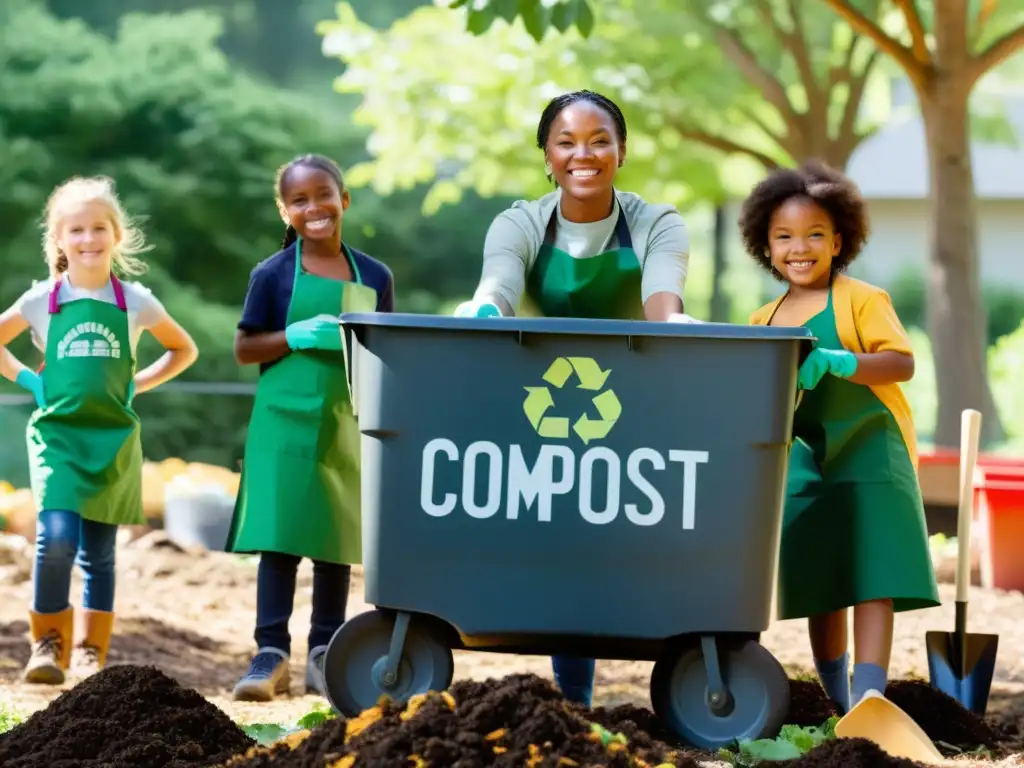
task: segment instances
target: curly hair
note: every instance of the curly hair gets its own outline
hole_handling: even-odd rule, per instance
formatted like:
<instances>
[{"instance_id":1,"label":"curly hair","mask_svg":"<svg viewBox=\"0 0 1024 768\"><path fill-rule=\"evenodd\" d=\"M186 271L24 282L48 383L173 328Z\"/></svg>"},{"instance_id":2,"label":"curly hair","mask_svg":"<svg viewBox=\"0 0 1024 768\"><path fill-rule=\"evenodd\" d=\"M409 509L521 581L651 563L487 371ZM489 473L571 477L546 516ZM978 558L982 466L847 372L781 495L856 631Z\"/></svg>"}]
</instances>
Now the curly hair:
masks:
<instances>
[{"instance_id":1,"label":"curly hair","mask_svg":"<svg viewBox=\"0 0 1024 768\"><path fill-rule=\"evenodd\" d=\"M759 265L778 277L771 263L768 237L771 219L776 210L792 197L802 197L811 200L827 212L835 230L841 237L840 251L833 259L831 269L833 275L846 270L863 249L869 234L869 222L865 203L856 184L844 174L820 161L812 160L795 169L777 169L756 185L742 205L739 222L744 248Z\"/></svg>"}]
</instances>

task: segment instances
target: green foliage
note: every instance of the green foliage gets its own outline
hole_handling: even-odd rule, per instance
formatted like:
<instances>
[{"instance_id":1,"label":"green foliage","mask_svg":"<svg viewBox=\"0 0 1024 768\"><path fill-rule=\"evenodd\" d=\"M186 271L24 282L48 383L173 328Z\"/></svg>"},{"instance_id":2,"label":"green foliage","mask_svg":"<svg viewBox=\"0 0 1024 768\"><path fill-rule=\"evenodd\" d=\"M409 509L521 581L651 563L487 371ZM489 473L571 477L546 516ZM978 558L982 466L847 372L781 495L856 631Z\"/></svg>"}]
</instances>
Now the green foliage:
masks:
<instances>
[{"instance_id":1,"label":"green foliage","mask_svg":"<svg viewBox=\"0 0 1024 768\"><path fill-rule=\"evenodd\" d=\"M6 258L0 278L0 305L7 306L34 281L47 277L41 253L39 224L45 200L54 186L72 175L108 174L114 178L127 209L139 219L154 250L147 255L150 271L141 278L199 343L200 359L182 380L136 399L144 423L143 444L146 456L157 461L171 455L233 467L241 452L252 401L248 395L197 395L186 386L204 382L255 383L256 367L240 368L230 350L251 267L277 250L284 228L273 200L275 168L302 152L322 152L347 165L364 157L364 131L352 125L342 104L324 105L313 97L269 85L240 70L220 49L225 22L217 13L195 9L177 14L106 16L102 32L75 18L58 19L37 0L17 4L0 4L0 247ZM426 189L410 188L386 200L368 190L355 191L346 221L345 241L386 261L395 274L398 309L431 312L442 298L471 293L479 272L479 247L488 222L507 201L467 198L463 207L426 220L419 215ZM30 409L11 405L0 408L4 433L20 436L0 449L0 477L26 482L23 430ZM139 349L140 368L152 362L163 350L146 334ZM32 366L41 360L25 335L11 349ZM89 11L100 16L120 0L110 1ZM1 381L2 392L21 392Z\"/></svg>"},{"instance_id":2,"label":"green foliage","mask_svg":"<svg viewBox=\"0 0 1024 768\"><path fill-rule=\"evenodd\" d=\"M466 8L466 30L473 34L483 34L499 19L511 23L518 18L522 20L524 27L535 41L541 42L550 28L563 33L574 28L584 37L590 36L595 24L594 12L589 0L556 0L552 3L544 0L483 0L477 3L470 0L449 0L448 9Z\"/></svg>"},{"instance_id":3,"label":"green foliage","mask_svg":"<svg viewBox=\"0 0 1024 768\"><path fill-rule=\"evenodd\" d=\"M988 352L989 375L994 398L1007 435L1007 449L1018 452L1024 450L1024 400L1021 396L1021 383L1024 379L1024 320L1015 331L1002 337Z\"/></svg>"},{"instance_id":4,"label":"green foliage","mask_svg":"<svg viewBox=\"0 0 1024 768\"><path fill-rule=\"evenodd\" d=\"M984 285L982 291L987 319L987 342L991 345L1002 337L1016 330L1024 317L1024 292L1013 287L999 284ZM927 329L927 314L928 290L920 270L914 269L907 269L894 281L889 290L896 312L905 326L914 326Z\"/></svg>"},{"instance_id":5,"label":"green foliage","mask_svg":"<svg viewBox=\"0 0 1024 768\"><path fill-rule=\"evenodd\" d=\"M338 19L319 25L327 54L339 56L346 68L335 86L341 93L362 97L354 118L372 130L369 146L373 158L350 169L350 182L384 194L421 184L431 184L424 211L458 203L465 189L485 195L538 196L552 189L544 174L542 153L535 145L536 122L546 102L558 93L586 87L607 93L621 105L629 126L627 159L618 184L652 199L686 208L704 201L745 194L769 165L792 162L817 148L843 165L860 138L872 129L878 110L871 106L865 119L844 121L848 94L860 75L870 70L871 52L867 45L850 50L851 37L827 10L806 8L797 29L786 26L781 8L771 25L748 4L699 1L682 6L670 0L591 0L596 19L587 40L552 7L550 24L567 29L559 34L534 35L521 14L502 4L467 3L454 9L424 5L382 32L362 22L349 4L338 4ZM790 51L798 37L809 56L809 70L803 71ZM821 126L800 117L809 104L820 108ZM778 98L764 98L764 79L774 82ZM725 7L728 24L715 15ZM865 104L857 94L850 104Z\"/></svg>"},{"instance_id":6,"label":"green foliage","mask_svg":"<svg viewBox=\"0 0 1024 768\"><path fill-rule=\"evenodd\" d=\"M23 713L4 704L0 703L0 734L6 733L23 722L25 718Z\"/></svg>"},{"instance_id":7,"label":"green foliage","mask_svg":"<svg viewBox=\"0 0 1024 768\"><path fill-rule=\"evenodd\" d=\"M240 726L243 731L261 745L268 746L296 732L311 729L335 717L333 711L325 705L318 705L292 723L286 724L258 723L248 723Z\"/></svg>"},{"instance_id":8,"label":"green foliage","mask_svg":"<svg viewBox=\"0 0 1024 768\"><path fill-rule=\"evenodd\" d=\"M821 726L808 726L784 725L775 739L744 740L739 743L737 750L721 750L719 756L738 768L749 768L768 762L797 759L826 741L836 738L834 730L839 718L834 716Z\"/></svg>"}]
</instances>

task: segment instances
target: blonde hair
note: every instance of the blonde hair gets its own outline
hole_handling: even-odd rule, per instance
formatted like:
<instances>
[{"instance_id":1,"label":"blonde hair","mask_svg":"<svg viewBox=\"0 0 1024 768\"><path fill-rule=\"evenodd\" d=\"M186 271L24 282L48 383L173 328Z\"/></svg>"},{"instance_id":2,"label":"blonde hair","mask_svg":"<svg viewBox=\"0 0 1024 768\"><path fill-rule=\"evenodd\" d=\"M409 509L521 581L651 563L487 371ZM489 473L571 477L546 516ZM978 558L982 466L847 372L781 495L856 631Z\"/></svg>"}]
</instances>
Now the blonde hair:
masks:
<instances>
[{"instance_id":1,"label":"blonde hair","mask_svg":"<svg viewBox=\"0 0 1024 768\"><path fill-rule=\"evenodd\" d=\"M147 269L147 265L135 256L149 250L143 233L126 213L116 193L114 181L107 176L85 177L75 176L54 189L46 203L43 242L44 254L52 277L56 278L68 270L68 258L58 246L58 232L61 222L69 211L89 203L98 203L107 207L114 230L115 242L111 266L122 275L139 275Z\"/></svg>"}]
</instances>

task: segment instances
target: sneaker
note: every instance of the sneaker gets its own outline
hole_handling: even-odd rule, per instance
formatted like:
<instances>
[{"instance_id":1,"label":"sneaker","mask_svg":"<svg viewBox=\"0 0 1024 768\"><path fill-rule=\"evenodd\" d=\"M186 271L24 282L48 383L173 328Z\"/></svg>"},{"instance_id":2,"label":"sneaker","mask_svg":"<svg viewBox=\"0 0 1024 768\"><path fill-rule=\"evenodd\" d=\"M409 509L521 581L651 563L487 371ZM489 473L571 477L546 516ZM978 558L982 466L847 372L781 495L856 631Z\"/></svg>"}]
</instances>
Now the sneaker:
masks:
<instances>
[{"instance_id":1,"label":"sneaker","mask_svg":"<svg viewBox=\"0 0 1024 768\"><path fill-rule=\"evenodd\" d=\"M310 650L306 667L305 684L307 693L316 694L322 696L326 696L323 667L327 646L317 646Z\"/></svg>"},{"instance_id":2,"label":"sneaker","mask_svg":"<svg viewBox=\"0 0 1024 768\"><path fill-rule=\"evenodd\" d=\"M287 656L281 650L270 648L261 648L252 660L249 669L236 685L233 692L234 701L271 702L277 694L288 694L290 685L290 674Z\"/></svg>"}]
</instances>

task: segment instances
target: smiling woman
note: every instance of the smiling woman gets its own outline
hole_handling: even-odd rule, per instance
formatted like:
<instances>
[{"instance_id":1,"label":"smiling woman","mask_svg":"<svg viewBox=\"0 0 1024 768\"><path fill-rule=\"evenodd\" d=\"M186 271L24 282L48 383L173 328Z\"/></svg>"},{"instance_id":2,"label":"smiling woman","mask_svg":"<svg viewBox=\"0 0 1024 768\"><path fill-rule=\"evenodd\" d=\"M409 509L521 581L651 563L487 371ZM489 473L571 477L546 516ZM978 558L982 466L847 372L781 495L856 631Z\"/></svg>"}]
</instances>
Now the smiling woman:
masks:
<instances>
[{"instance_id":1,"label":"smiling woman","mask_svg":"<svg viewBox=\"0 0 1024 768\"><path fill-rule=\"evenodd\" d=\"M615 189L616 172L627 160L627 127L620 109L607 97L585 90L558 96L547 105L538 124L537 142L556 190L535 201L518 201L494 220L485 239L482 275L473 299L457 308L456 315L484 317L501 315L528 314L556 317L667 320L671 314L683 312L683 296L689 256L689 239L683 219L673 206L650 204L635 194Z\"/></svg>"},{"instance_id":2,"label":"smiling woman","mask_svg":"<svg viewBox=\"0 0 1024 768\"><path fill-rule=\"evenodd\" d=\"M494 220L485 239L482 276L473 299L457 307L456 316L487 317L527 314L557 317L665 321L683 312L683 296L689 256L688 234L682 217L673 206L650 204L637 195L615 189L616 172L627 160L627 126L618 105L602 95L584 89L552 99L543 112L537 130L537 147L543 150L548 176L558 188L536 201L518 201ZM589 706L592 696L595 660L562 656L553 658L555 680L567 698Z\"/></svg>"}]
</instances>

